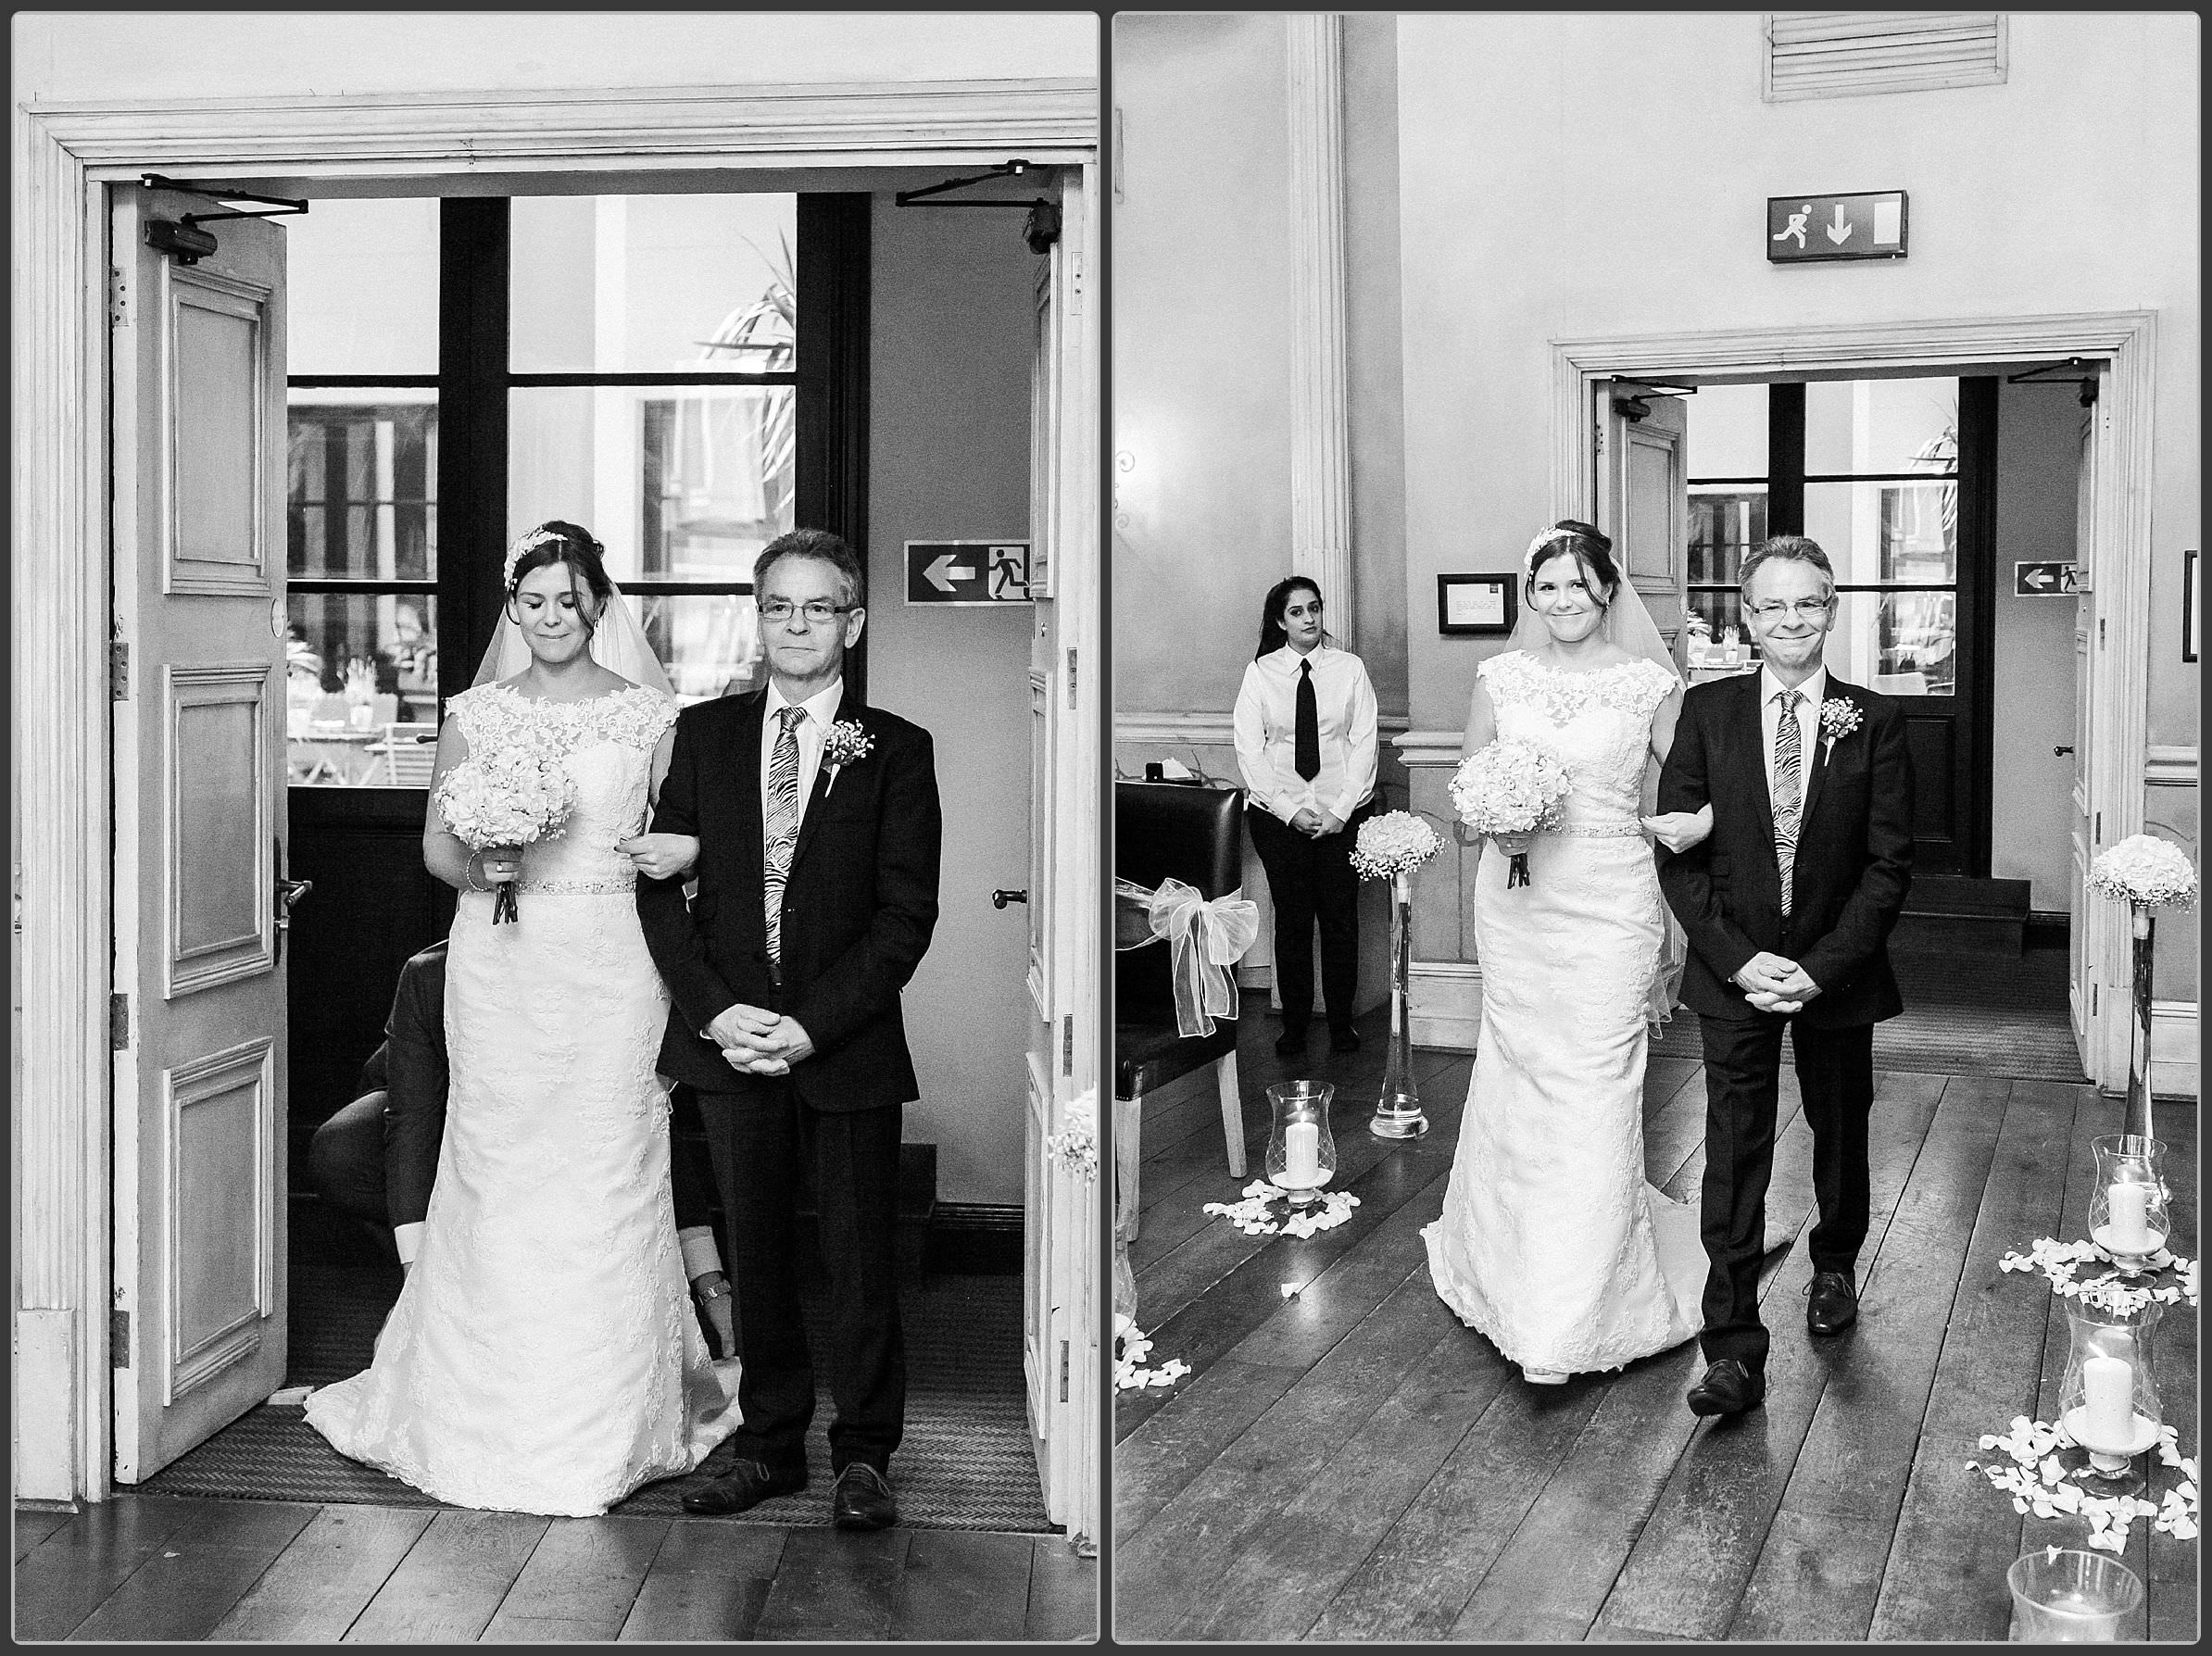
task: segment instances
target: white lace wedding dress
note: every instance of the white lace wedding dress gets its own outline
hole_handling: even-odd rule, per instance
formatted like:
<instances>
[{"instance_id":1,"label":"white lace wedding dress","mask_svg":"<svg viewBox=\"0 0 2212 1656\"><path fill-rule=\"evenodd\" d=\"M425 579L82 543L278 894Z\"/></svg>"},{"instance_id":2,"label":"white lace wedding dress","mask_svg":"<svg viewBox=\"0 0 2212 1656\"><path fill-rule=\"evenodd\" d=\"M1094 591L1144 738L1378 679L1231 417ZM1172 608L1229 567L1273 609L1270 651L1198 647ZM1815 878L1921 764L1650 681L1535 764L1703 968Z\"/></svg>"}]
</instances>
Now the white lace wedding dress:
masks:
<instances>
[{"instance_id":1,"label":"white lace wedding dress","mask_svg":"<svg viewBox=\"0 0 2212 1656\"><path fill-rule=\"evenodd\" d=\"M1645 1180L1641 1131L1647 1002L1661 960L1665 921L1652 850L1637 819L1653 716L1677 681L1665 669L1642 659L1588 672L1563 672L1516 650L1480 666L1501 735L1532 739L1560 755L1573 784L1564 831L1538 835L1528 855L1530 884L1508 887L1508 858L1485 846L1471 908L1484 994L1476 1062L1441 1218L1424 1231L1435 1288L1454 1311L1526 1370L1572 1374L1612 1369L1695 1336L1707 1262L1699 1239L1697 1205L1675 1203Z\"/></svg>"},{"instance_id":2,"label":"white lace wedding dress","mask_svg":"<svg viewBox=\"0 0 2212 1656\"><path fill-rule=\"evenodd\" d=\"M445 1133L420 1249L367 1371L308 1396L307 1418L336 1449L455 1505L555 1515L596 1515L645 1483L690 1470L738 1424L735 1361L712 1362L691 1311L675 1231L669 1172L668 1101L654 1071L669 1003L635 918L633 868L614 846L644 824L652 750L677 710L668 696L639 686L574 704L544 703L490 684L452 697L448 710L479 754L532 727L559 741L580 797L562 835L526 849L515 922L492 925L493 897L464 892L451 930L444 1003L451 1081Z\"/></svg>"}]
</instances>

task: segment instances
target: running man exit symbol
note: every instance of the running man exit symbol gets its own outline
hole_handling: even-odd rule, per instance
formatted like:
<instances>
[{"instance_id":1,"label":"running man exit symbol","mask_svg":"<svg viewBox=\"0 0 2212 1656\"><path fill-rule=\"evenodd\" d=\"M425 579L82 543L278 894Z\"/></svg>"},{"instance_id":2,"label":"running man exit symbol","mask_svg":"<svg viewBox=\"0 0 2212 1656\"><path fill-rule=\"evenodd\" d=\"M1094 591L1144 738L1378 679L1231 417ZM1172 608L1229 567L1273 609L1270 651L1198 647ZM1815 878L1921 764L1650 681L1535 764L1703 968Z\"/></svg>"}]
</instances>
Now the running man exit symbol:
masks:
<instances>
[{"instance_id":1,"label":"running man exit symbol","mask_svg":"<svg viewBox=\"0 0 2212 1656\"><path fill-rule=\"evenodd\" d=\"M1032 600L1032 549L1028 544L966 541L905 542L906 602L910 605L996 605L1027 603Z\"/></svg>"},{"instance_id":2,"label":"running man exit symbol","mask_svg":"<svg viewBox=\"0 0 2212 1656\"><path fill-rule=\"evenodd\" d=\"M1789 263L1902 258L1906 256L1907 198L1904 191L1826 195L1770 197L1767 202L1767 260L1772 263Z\"/></svg>"}]
</instances>

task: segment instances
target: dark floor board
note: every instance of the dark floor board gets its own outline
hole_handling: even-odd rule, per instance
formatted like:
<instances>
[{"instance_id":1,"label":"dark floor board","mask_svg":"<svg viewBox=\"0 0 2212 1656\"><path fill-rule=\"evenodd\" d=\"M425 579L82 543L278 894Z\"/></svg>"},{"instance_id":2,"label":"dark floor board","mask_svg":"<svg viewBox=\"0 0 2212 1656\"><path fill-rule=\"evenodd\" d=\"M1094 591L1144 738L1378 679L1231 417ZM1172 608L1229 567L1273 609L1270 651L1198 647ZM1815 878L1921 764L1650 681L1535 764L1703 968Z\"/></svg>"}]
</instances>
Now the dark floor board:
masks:
<instances>
[{"instance_id":1,"label":"dark floor board","mask_svg":"<svg viewBox=\"0 0 2212 1656\"><path fill-rule=\"evenodd\" d=\"M98 1605L69 1636L71 1640L195 1641L206 1637L315 1516L316 1508L290 1503L218 1502L213 1511L171 1532L162 1546Z\"/></svg>"},{"instance_id":2,"label":"dark floor board","mask_svg":"<svg viewBox=\"0 0 2212 1656\"><path fill-rule=\"evenodd\" d=\"M1813 1349L1803 1326L1802 1295L1812 1273L1803 1248L1791 1250L1768 1291L1764 1317L1772 1334L1766 1403L1741 1416L1717 1418L1694 1435L1598 1617L1596 1626L1628 1626L1703 1639L1719 1637L1732 1618L1819 1399L1830 1354ZM1936 1110L1943 1078L1882 1076L1870 1136L1871 1220L1863 1260L1878 1260L1882 1236Z\"/></svg>"},{"instance_id":3,"label":"dark floor board","mask_svg":"<svg viewBox=\"0 0 2212 1656\"><path fill-rule=\"evenodd\" d=\"M1663 1188L1698 1148L1704 1135L1706 1098L1702 1066L1653 1059L1647 1068L1645 1113L1642 1127L1647 1178ZM1669 1074L1685 1067L1690 1073L1667 1080Z\"/></svg>"},{"instance_id":4,"label":"dark floor board","mask_svg":"<svg viewBox=\"0 0 2212 1656\"><path fill-rule=\"evenodd\" d=\"M786 1539L781 1563L752 1636L760 1639L847 1641L884 1639L889 1634L900 1574L916 1531L899 1527L873 1532L849 1532L830 1528L794 1529Z\"/></svg>"},{"instance_id":5,"label":"dark floor board","mask_svg":"<svg viewBox=\"0 0 2212 1656\"><path fill-rule=\"evenodd\" d=\"M329 1642L340 1639L425 1531L435 1514L431 1511L335 1504L323 1507L207 1637L225 1642Z\"/></svg>"},{"instance_id":6,"label":"dark floor board","mask_svg":"<svg viewBox=\"0 0 2212 1656\"><path fill-rule=\"evenodd\" d=\"M69 1524L74 1516L72 1512L25 1509L19 1507L15 1513L15 1562L19 1564L42 1543L58 1530Z\"/></svg>"},{"instance_id":7,"label":"dark floor board","mask_svg":"<svg viewBox=\"0 0 2212 1656\"><path fill-rule=\"evenodd\" d=\"M672 1526L665 1518L605 1516L553 1520L481 1636L485 1642L610 1641L617 1637L626 1622L640 1587Z\"/></svg>"},{"instance_id":8,"label":"dark floor board","mask_svg":"<svg viewBox=\"0 0 2212 1656\"><path fill-rule=\"evenodd\" d=\"M521 1514L443 1509L348 1631L347 1643L472 1642L484 1630L550 1524L549 1519Z\"/></svg>"},{"instance_id":9,"label":"dark floor board","mask_svg":"<svg viewBox=\"0 0 2212 1656\"><path fill-rule=\"evenodd\" d=\"M999 1641L1021 1639L1026 1617L1036 1537L987 1531L915 1531L903 1571L896 1583L888 1637L901 1640Z\"/></svg>"},{"instance_id":10,"label":"dark floor board","mask_svg":"<svg viewBox=\"0 0 2212 1656\"><path fill-rule=\"evenodd\" d=\"M1514 1371L1481 1336L1458 1328L1449 1331L1408 1374L1374 1413L1352 1432L1319 1475L1255 1534L1185 1623L1190 1637L1263 1641L1298 1638L1319 1618L1338 1590L1443 1463L1503 1386L1513 1382Z\"/></svg>"},{"instance_id":11,"label":"dark floor board","mask_svg":"<svg viewBox=\"0 0 2212 1656\"><path fill-rule=\"evenodd\" d=\"M2148 1535L2147 1623L2151 1640L2195 1641L2199 1625L2198 1567L2202 1539L2181 1540L2152 1529ZM2199 1309L2179 1301L2167 1307L2155 1334L2161 1399L2166 1423L2176 1427L2182 1454L2193 1459L2199 1455L2197 1396L2199 1333ZM2158 1137L2168 1145L2164 1166L2172 1195L2173 1230L2168 1246L2180 1258L2197 1259L2197 1111L2193 1105L2160 1105L2155 1123ZM2181 1479L2180 1470L2157 1464L2154 1456L2152 1488L2146 1499L2158 1502Z\"/></svg>"},{"instance_id":12,"label":"dark floor board","mask_svg":"<svg viewBox=\"0 0 2212 1656\"><path fill-rule=\"evenodd\" d=\"M1232 1268L1220 1273L1209 1291L1186 1301L1181 1310L1152 1328L1152 1363L1181 1357L1199 1374L1285 1309L1284 1283L1309 1284L1356 1248L1410 1201L1424 1198L1446 1177L1431 1164L1401 1152L1352 1181L1350 1188L1362 1199L1343 1223L1306 1238L1285 1236L1246 1237L1219 1220L1220 1229L1247 1249L1221 1241L1222 1253L1209 1257L1233 1259ZM1172 1389L1121 1393L1116 1403L1116 1436L1125 1437L1171 1399ZM1415 1246L1399 1274L1418 1265L1421 1254ZM1143 1288L1139 1286L1139 1317L1143 1319Z\"/></svg>"},{"instance_id":13,"label":"dark floor board","mask_svg":"<svg viewBox=\"0 0 2212 1656\"><path fill-rule=\"evenodd\" d=\"M1834 1340L1825 1386L1728 1635L1734 1639L1801 1642L1864 1639L1869 1625L1968 1245L1987 1186L2011 1084L2002 1079L1952 1078L1868 1270L1862 1270L1859 1322Z\"/></svg>"},{"instance_id":14,"label":"dark floor board","mask_svg":"<svg viewBox=\"0 0 2212 1656\"><path fill-rule=\"evenodd\" d=\"M52 1536L17 1569L14 1586L14 1634L20 1640L51 1640L66 1637L175 1534L213 1518L224 1503L212 1500L145 1498L127 1495L86 1507Z\"/></svg>"},{"instance_id":15,"label":"dark floor board","mask_svg":"<svg viewBox=\"0 0 2212 1656\"><path fill-rule=\"evenodd\" d=\"M735 1641L752 1639L770 1589L768 1579L699 1571L647 1574L617 1637L621 1642Z\"/></svg>"},{"instance_id":16,"label":"dark floor board","mask_svg":"<svg viewBox=\"0 0 2212 1656\"><path fill-rule=\"evenodd\" d=\"M1079 1556L1064 1537L1035 1537L1028 1601L1021 1637L1027 1642L1092 1641L1100 1633L1099 1603L1099 1560Z\"/></svg>"},{"instance_id":17,"label":"dark floor board","mask_svg":"<svg viewBox=\"0 0 2212 1656\"><path fill-rule=\"evenodd\" d=\"M688 1517L672 1524L660 1549L652 1560L649 1574L706 1573L767 1581L777 1574L790 1529L740 1520Z\"/></svg>"},{"instance_id":18,"label":"dark floor board","mask_svg":"<svg viewBox=\"0 0 2212 1656\"><path fill-rule=\"evenodd\" d=\"M1595 1410L1605 1386L1596 1376L1578 1376L1559 1386L1532 1386L1509 1379L1439 1468L1348 1579L1310 1632L1314 1639L1423 1640L1442 1639ZM1472 1349L1489 1349L1478 1335L1463 1330Z\"/></svg>"},{"instance_id":19,"label":"dark floor board","mask_svg":"<svg viewBox=\"0 0 2212 1656\"><path fill-rule=\"evenodd\" d=\"M2009 1597L2004 1575L2017 1552L2018 1528L2003 1496L1965 1462L1990 1459L1978 1439L2033 1408L2036 1376L2022 1359L2042 1349L2053 1299L2041 1282L1999 1270L1997 1260L2056 1231L2061 1208L2066 1152L2074 1117L2074 1090L2051 1083L2015 1082L1951 1313L1916 1454L1905 1489L1867 1636L1876 1639L2002 1638L2009 1622Z\"/></svg>"},{"instance_id":20,"label":"dark floor board","mask_svg":"<svg viewBox=\"0 0 2212 1656\"><path fill-rule=\"evenodd\" d=\"M1424 1267L1415 1262L1402 1284L1353 1335L1341 1341L1246 1431L1133 1533L1115 1533L1117 1580L1142 1587L1116 1598L1116 1637L1150 1637L1175 1625L1204 1598L1251 1534L1308 1487L1341 1444L1378 1408L1407 1368L1433 1348L1453 1320L1434 1293Z\"/></svg>"},{"instance_id":21,"label":"dark floor board","mask_svg":"<svg viewBox=\"0 0 2212 1656\"><path fill-rule=\"evenodd\" d=\"M1305 1373L1304 1367L1265 1367L1224 1358L1181 1387L1168 1403L1155 1411L1114 1449L1113 1533L1119 1537L1133 1533L1268 1410Z\"/></svg>"}]
</instances>

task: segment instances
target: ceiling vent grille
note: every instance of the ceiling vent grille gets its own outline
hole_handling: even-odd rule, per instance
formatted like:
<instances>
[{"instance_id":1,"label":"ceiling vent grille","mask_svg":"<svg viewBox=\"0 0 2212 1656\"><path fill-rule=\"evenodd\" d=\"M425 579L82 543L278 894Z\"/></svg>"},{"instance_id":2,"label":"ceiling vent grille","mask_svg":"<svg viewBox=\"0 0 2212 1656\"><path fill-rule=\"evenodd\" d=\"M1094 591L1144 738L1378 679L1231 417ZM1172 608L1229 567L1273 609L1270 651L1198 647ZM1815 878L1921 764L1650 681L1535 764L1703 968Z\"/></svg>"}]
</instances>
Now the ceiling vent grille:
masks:
<instances>
[{"instance_id":1,"label":"ceiling vent grille","mask_svg":"<svg viewBox=\"0 0 2212 1656\"><path fill-rule=\"evenodd\" d=\"M2007 72L2006 20L2004 14L1947 12L1800 12L1766 14L1763 95L1771 102L2003 83Z\"/></svg>"}]
</instances>

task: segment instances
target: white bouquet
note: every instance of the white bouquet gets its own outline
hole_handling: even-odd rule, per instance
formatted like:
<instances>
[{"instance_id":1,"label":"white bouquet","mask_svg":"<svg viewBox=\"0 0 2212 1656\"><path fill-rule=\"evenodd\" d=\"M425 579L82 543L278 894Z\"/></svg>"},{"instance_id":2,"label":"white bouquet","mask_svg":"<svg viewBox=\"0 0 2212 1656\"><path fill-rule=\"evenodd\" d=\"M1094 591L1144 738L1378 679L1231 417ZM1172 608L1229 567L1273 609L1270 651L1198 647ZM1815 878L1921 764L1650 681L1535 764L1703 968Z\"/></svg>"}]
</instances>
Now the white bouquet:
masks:
<instances>
[{"instance_id":1,"label":"white bouquet","mask_svg":"<svg viewBox=\"0 0 2212 1656\"><path fill-rule=\"evenodd\" d=\"M2087 882L2091 888L2107 898L2147 907L2192 908L2195 901L2197 880L2186 854L2169 843L2145 833L2126 837L2093 860Z\"/></svg>"},{"instance_id":2,"label":"white bouquet","mask_svg":"<svg viewBox=\"0 0 2212 1656\"><path fill-rule=\"evenodd\" d=\"M1362 877L1377 879L1407 874L1435 856L1441 849L1442 838L1426 820L1409 811L1399 810L1377 814L1361 826L1349 861Z\"/></svg>"},{"instance_id":3,"label":"white bouquet","mask_svg":"<svg viewBox=\"0 0 2212 1656\"><path fill-rule=\"evenodd\" d=\"M1447 788L1462 821L1471 829L1492 839L1511 859L1508 886L1530 884L1527 857L1534 834L1556 829L1562 823L1570 785L1565 767L1552 751L1526 738L1500 737L1461 762Z\"/></svg>"},{"instance_id":4,"label":"white bouquet","mask_svg":"<svg viewBox=\"0 0 2212 1656\"><path fill-rule=\"evenodd\" d=\"M436 789L435 801L450 831L473 851L523 846L560 836L576 802L575 786L560 753L543 742L520 741L496 751L471 757L448 772ZM498 884L493 923L520 919L512 882Z\"/></svg>"}]
</instances>

